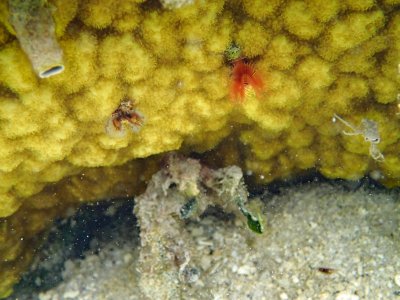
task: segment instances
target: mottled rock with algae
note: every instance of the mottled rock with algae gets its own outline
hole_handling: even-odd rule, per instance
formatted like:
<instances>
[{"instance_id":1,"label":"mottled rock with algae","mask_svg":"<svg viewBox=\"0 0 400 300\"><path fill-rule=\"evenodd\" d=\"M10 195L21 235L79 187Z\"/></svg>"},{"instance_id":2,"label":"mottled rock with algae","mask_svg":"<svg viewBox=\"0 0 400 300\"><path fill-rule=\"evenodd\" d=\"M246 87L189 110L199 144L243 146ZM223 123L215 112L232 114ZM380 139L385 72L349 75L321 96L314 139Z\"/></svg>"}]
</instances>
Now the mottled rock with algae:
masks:
<instances>
[{"instance_id":1,"label":"mottled rock with algae","mask_svg":"<svg viewBox=\"0 0 400 300\"><path fill-rule=\"evenodd\" d=\"M241 169L235 166L214 170L201 165L199 161L192 159L185 159L173 154L168 157L166 166L154 175L149 183L145 193L135 199L135 211L140 227L141 246L138 267L140 274L139 285L144 297L150 299L181 299L182 285L190 284L198 280L200 276L200 269L196 266L200 264L201 257L196 251L195 241L185 225L186 221L197 219L210 206L221 206L225 212L233 213L247 221L248 226L254 231L252 220L262 228L261 221L253 216L244 206L247 201L247 191L243 181ZM242 199L239 203L237 197Z\"/></svg>"}]
</instances>

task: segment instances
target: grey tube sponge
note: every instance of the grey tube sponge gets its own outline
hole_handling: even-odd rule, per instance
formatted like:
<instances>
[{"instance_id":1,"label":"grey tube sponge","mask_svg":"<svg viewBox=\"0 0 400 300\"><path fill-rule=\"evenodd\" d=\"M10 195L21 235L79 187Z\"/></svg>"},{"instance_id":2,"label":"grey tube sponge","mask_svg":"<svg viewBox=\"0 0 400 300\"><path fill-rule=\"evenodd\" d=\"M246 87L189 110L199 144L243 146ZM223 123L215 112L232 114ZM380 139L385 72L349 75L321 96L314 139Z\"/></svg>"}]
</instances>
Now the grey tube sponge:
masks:
<instances>
[{"instance_id":1,"label":"grey tube sponge","mask_svg":"<svg viewBox=\"0 0 400 300\"><path fill-rule=\"evenodd\" d=\"M15 31L21 47L27 55L36 74L41 78L46 78L60 73L64 70L63 59L63 53L55 37L55 26L50 9L45 0L9 0L9 5L10 15L9 20Z\"/></svg>"}]
</instances>

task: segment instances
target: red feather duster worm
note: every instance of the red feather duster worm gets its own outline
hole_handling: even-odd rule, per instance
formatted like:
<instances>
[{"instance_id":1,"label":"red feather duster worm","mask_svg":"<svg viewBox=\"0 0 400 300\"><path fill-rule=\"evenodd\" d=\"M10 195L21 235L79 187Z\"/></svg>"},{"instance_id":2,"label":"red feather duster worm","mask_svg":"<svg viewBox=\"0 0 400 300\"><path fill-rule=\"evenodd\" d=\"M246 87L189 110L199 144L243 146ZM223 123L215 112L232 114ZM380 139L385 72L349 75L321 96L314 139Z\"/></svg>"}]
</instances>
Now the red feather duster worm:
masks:
<instances>
[{"instance_id":1,"label":"red feather duster worm","mask_svg":"<svg viewBox=\"0 0 400 300\"><path fill-rule=\"evenodd\" d=\"M245 89L247 85L250 85L255 91L258 96L264 89L264 83L262 78L256 71L252 65L247 63L242 60L244 59L240 59L233 62L232 78L232 82L230 90L230 97L233 102L243 102L245 95Z\"/></svg>"}]
</instances>

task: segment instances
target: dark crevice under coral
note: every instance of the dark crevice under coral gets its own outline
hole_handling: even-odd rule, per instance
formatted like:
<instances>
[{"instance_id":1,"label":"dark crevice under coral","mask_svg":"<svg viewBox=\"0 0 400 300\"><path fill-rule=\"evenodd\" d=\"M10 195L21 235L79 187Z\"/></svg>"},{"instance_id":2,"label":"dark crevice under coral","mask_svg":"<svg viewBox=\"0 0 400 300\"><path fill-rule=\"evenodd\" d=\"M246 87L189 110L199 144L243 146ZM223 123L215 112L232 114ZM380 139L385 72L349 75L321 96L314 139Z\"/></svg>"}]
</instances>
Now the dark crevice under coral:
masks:
<instances>
[{"instance_id":1,"label":"dark crevice under coral","mask_svg":"<svg viewBox=\"0 0 400 300\"><path fill-rule=\"evenodd\" d=\"M133 209L133 201L131 197L126 199L116 199L99 201L95 203L85 204L78 208L71 217L56 220L50 230L42 234L44 242L42 246L37 249L36 255L29 271L23 275L21 280L15 287L15 294L6 299L33 299L25 297L33 291L37 293L47 290L58 285L62 280L62 274L64 267L64 263L68 260L84 258L88 253L93 254L98 254L103 245L113 241L114 238L118 236L128 240L138 239L137 222L135 217L132 213ZM117 243L114 247L120 247Z\"/></svg>"}]
</instances>

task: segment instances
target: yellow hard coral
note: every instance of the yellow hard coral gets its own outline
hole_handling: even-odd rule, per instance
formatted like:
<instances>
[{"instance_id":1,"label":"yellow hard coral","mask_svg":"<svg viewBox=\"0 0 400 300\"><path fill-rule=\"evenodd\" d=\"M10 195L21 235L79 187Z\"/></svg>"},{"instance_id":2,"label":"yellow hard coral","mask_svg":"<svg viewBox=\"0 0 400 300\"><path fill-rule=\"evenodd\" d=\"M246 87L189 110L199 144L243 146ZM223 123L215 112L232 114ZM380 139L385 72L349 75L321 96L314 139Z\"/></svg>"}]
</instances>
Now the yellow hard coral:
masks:
<instances>
[{"instance_id":1,"label":"yellow hard coral","mask_svg":"<svg viewBox=\"0 0 400 300\"><path fill-rule=\"evenodd\" d=\"M243 107L244 112L249 119L255 122L261 127L268 132L278 133L290 127L291 123L293 117L288 113L284 111L276 109L277 110L272 110L267 107L262 105L257 98L253 96L253 97L247 100Z\"/></svg>"},{"instance_id":2,"label":"yellow hard coral","mask_svg":"<svg viewBox=\"0 0 400 300\"><path fill-rule=\"evenodd\" d=\"M155 61L149 53L129 34L124 34L121 36L110 36L105 38L100 44L98 49L101 72L104 76L111 79L115 79L121 75L121 78L129 83L133 83L138 80L146 78L155 67ZM125 61L121 61L120 57L125 57L128 59L129 63Z\"/></svg>"},{"instance_id":3,"label":"yellow hard coral","mask_svg":"<svg viewBox=\"0 0 400 300\"><path fill-rule=\"evenodd\" d=\"M365 13L353 13L339 20L325 32L320 42L319 52L322 57L328 60L335 60L347 50L357 46L375 35L379 29L383 27L385 23L385 16L383 12L379 10Z\"/></svg>"},{"instance_id":4,"label":"yellow hard coral","mask_svg":"<svg viewBox=\"0 0 400 300\"><path fill-rule=\"evenodd\" d=\"M387 38L384 36L375 36L361 45L350 50L340 57L339 61L336 63L336 67L342 72L353 73L351 72L362 74L369 77L375 77L379 69L377 62L376 54L384 50L387 46Z\"/></svg>"},{"instance_id":5,"label":"yellow hard coral","mask_svg":"<svg viewBox=\"0 0 400 300\"><path fill-rule=\"evenodd\" d=\"M400 0L383 0L383 3L387 5L395 5L400 4Z\"/></svg>"},{"instance_id":6,"label":"yellow hard coral","mask_svg":"<svg viewBox=\"0 0 400 300\"><path fill-rule=\"evenodd\" d=\"M183 47L181 55L183 59L186 61L191 69L196 70L203 72L209 72L217 69L221 66L223 59L222 55L218 55L207 53L203 47L195 44L191 45L192 44L188 44Z\"/></svg>"},{"instance_id":7,"label":"yellow hard coral","mask_svg":"<svg viewBox=\"0 0 400 300\"><path fill-rule=\"evenodd\" d=\"M80 19L85 25L99 29L110 27L118 31L123 32L134 30L140 23L142 19L141 16L141 11L139 4L144 0L125 0L111 1L91 0L81 2L79 13Z\"/></svg>"},{"instance_id":8,"label":"yellow hard coral","mask_svg":"<svg viewBox=\"0 0 400 300\"><path fill-rule=\"evenodd\" d=\"M32 172L31 176L27 176L26 174L22 176L20 181L16 183L13 187L13 191L16 197L21 198L26 198L33 195L38 193L42 190L45 185L45 183L40 183L36 182L31 178L36 174Z\"/></svg>"},{"instance_id":9,"label":"yellow hard coral","mask_svg":"<svg viewBox=\"0 0 400 300\"><path fill-rule=\"evenodd\" d=\"M60 41L61 46L64 52L64 60L68 67L65 71L57 76L54 76L48 79L50 85L54 85L55 88L63 90L68 94L77 92L86 86L92 85L97 78L97 73L95 72L98 47L97 38L88 32L82 31L84 32L76 32L74 37L67 35ZM74 81L73 85L69 84Z\"/></svg>"},{"instance_id":10,"label":"yellow hard coral","mask_svg":"<svg viewBox=\"0 0 400 300\"><path fill-rule=\"evenodd\" d=\"M17 93L21 93L29 91L36 88L38 83L37 79L30 66L27 58L21 49L16 41L7 44L2 49L0 53L0 84Z\"/></svg>"},{"instance_id":11,"label":"yellow hard coral","mask_svg":"<svg viewBox=\"0 0 400 300\"><path fill-rule=\"evenodd\" d=\"M331 73L331 64L315 56L307 57L299 63L297 68L296 73L298 80L304 84L307 88L314 89L321 89L330 86L333 81L335 80L335 76Z\"/></svg>"},{"instance_id":12,"label":"yellow hard coral","mask_svg":"<svg viewBox=\"0 0 400 300\"><path fill-rule=\"evenodd\" d=\"M169 25L173 25L177 26L177 23L169 24L172 21L165 14L161 14L158 12L151 12L147 18L143 22L141 29L144 41L150 46L151 52L155 53L158 58L166 60L170 60L177 59L179 54L179 45L178 36L176 35L174 26Z\"/></svg>"},{"instance_id":13,"label":"yellow hard coral","mask_svg":"<svg viewBox=\"0 0 400 300\"><path fill-rule=\"evenodd\" d=\"M317 13L315 15L310 11L305 2L301 1L290 1L284 10L283 15L284 24L286 29L291 33L297 36L298 38L307 40L318 37L324 27L320 24L316 18Z\"/></svg>"},{"instance_id":14,"label":"yellow hard coral","mask_svg":"<svg viewBox=\"0 0 400 300\"><path fill-rule=\"evenodd\" d=\"M76 119L82 122L87 122L89 127L91 122L101 120L105 123L106 120L117 107L124 96L123 90L122 90L120 85L115 81L107 79L101 79L92 86L70 100L69 106ZM90 131L95 130L98 132L104 128L91 126ZM94 115L93 110L97 110Z\"/></svg>"},{"instance_id":15,"label":"yellow hard coral","mask_svg":"<svg viewBox=\"0 0 400 300\"><path fill-rule=\"evenodd\" d=\"M237 36L235 39L243 51L243 55L250 58L260 55L265 51L268 44L270 40L271 36L267 29L258 22L248 20L239 26Z\"/></svg>"},{"instance_id":16,"label":"yellow hard coral","mask_svg":"<svg viewBox=\"0 0 400 300\"><path fill-rule=\"evenodd\" d=\"M344 2L343 5L348 9L360 11L368 10L374 6L376 1L374 0L345 0L347 1L342 1Z\"/></svg>"},{"instance_id":17,"label":"yellow hard coral","mask_svg":"<svg viewBox=\"0 0 400 300\"><path fill-rule=\"evenodd\" d=\"M0 1L0 216L14 227L15 234L0 221L0 257L9 259L7 265L0 263L0 294L6 295L29 261L31 252L27 247L32 237L45 228L51 219L76 202L137 193L156 166L158 159L151 156L174 150L185 152L216 150L208 153L208 161L220 160L220 164L239 164L258 183L265 183L314 168L329 178L357 179L369 172L372 167L382 173L386 184L399 185L399 119L395 117L400 83L398 67L400 59L400 14L396 12L399 0L372 1L368 0L325 1L321 0L287 1L236 0L198 1L166 10L156 1L130 0L109 1L105 0L75 1L49 0L57 39L64 54L65 71L51 78L39 79L35 74L29 60L14 37L15 31L9 20L8 1ZM346 136L341 132L346 129L331 121L336 113L357 124L365 117L378 124L381 141L377 146L386 159L377 163L370 157L369 146L361 136ZM263 80L263 90L255 91L245 80L241 83L245 93L242 103L232 103L229 95L235 79L231 62L223 55L231 45L237 45L241 53L239 59ZM128 132L122 139L107 135L105 125L122 101L129 100L144 117L144 124L138 132Z\"/></svg>"},{"instance_id":18,"label":"yellow hard coral","mask_svg":"<svg viewBox=\"0 0 400 300\"><path fill-rule=\"evenodd\" d=\"M339 161L337 166L331 169L334 175L333 178L341 178L351 180L355 180L360 179L364 175L368 168L368 160L362 156L346 152L344 152Z\"/></svg>"},{"instance_id":19,"label":"yellow hard coral","mask_svg":"<svg viewBox=\"0 0 400 300\"><path fill-rule=\"evenodd\" d=\"M77 131L76 123L66 120L62 120L63 126L60 128L57 127L48 129L44 132L27 137L23 144L26 148L30 150L35 157L40 161L43 161L48 163L62 160L72 151L73 147L78 140L80 136L76 137Z\"/></svg>"},{"instance_id":20,"label":"yellow hard coral","mask_svg":"<svg viewBox=\"0 0 400 300\"><path fill-rule=\"evenodd\" d=\"M266 110L275 109L283 109L286 111L291 111L295 108L301 105L301 96L300 87L297 81L293 77L278 71L271 71L268 75L266 84L268 85L268 91L264 94L265 99L255 99L255 101L261 100L261 103L257 103L258 106L263 106Z\"/></svg>"},{"instance_id":21,"label":"yellow hard coral","mask_svg":"<svg viewBox=\"0 0 400 300\"><path fill-rule=\"evenodd\" d=\"M62 0L49 0L50 5L53 10L53 14L52 15L54 19L56 26L55 30L57 36L62 36L65 32L67 26L75 16L77 12L78 8L78 0L72 0L67 2Z\"/></svg>"},{"instance_id":22,"label":"yellow hard coral","mask_svg":"<svg viewBox=\"0 0 400 300\"><path fill-rule=\"evenodd\" d=\"M388 103L396 101L397 97L397 95L399 92L398 88L398 84L396 81L383 76L381 77L375 78L373 83L372 84L372 88L375 92L375 98L377 102L384 103Z\"/></svg>"},{"instance_id":23,"label":"yellow hard coral","mask_svg":"<svg viewBox=\"0 0 400 300\"><path fill-rule=\"evenodd\" d=\"M0 218L3 218L11 215L16 212L21 205L21 202L15 197L7 193L5 194L0 194L1 205L0 208Z\"/></svg>"},{"instance_id":24,"label":"yellow hard coral","mask_svg":"<svg viewBox=\"0 0 400 300\"><path fill-rule=\"evenodd\" d=\"M133 30L138 27L142 20L142 11L138 3L143 2L143 0L135 1L136 0L125 1L119 1L114 7L114 10L118 11L118 16L114 19L112 23L112 27L121 32L128 32Z\"/></svg>"},{"instance_id":25,"label":"yellow hard coral","mask_svg":"<svg viewBox=\"0 0 400 300\"><path fill-rule=\"evenodd\" d=\"M39 99L46 101L45 97L47 96L51 97L53 95L45 95L47 94L36 91L35 92L27 93L23 96L21 100L11 99L1 99L0 114L0 118L2 121L2 127L0 131L6 138L16 138L25 136L39 131L45 124L46 120L44 114L47 110L40 110L41 106L36 104L36 106L31 106L24 101L25 100L37 101ZM15 121L20 118L25 121L21 122L17 122ZM39 97L43 95L43 98ZM34 98L32 99L26 99L28 98Z\"/></svg>"},{"instance_id":26,"label":"yellow hard coral","mask_svg":"<svg viewBox=\"0 0 400 300\"><path fill-rule=\"evenodd\" d=\"M8 32L12 31L15 35L15 33L8 21L9 15L8 5L8 1L1 1L0 4L0 24L2 24L3 28L7 29Z\"/></svg>"},{"instance_id":27,"label":"yellow hard coral","mask_svg":"<svg viewBox=\"0 0 400 300\"><path fill-rule=\"evenodd\" d=\"M203 88L207 91L207 95L209 99L219 99L224 98L223 101L219 101L219 104L224 107L224 111L229 108L226 101L225 97L227 96L227 92L229 88L228 85L229 78L226 77L227 69L222 67L220 70L214 72L210 75L204 78L201 83Z\"/></svg>"},{"instance_id":28,"label":"yellow hard coral","mask_svg":"<svg viewBox=\"0 0 400 300\"><path fill-rule=\"evenodd\" d=\"M5 173L13 171L20 163L23 159L23 155L15 153L15 148L19 147L20 143L16 141L10 141L9 139L5 138L0 138L0 171Z\"/></svg>"},{"instance_id":29,"label":"yellow hard coral","mask_svg":"<svg viewBox=\"0 0 400 300\"><path fill-rule=\"evenodd\" d=\"M385 161L382 166L382 169L385 175L386 176L390 178L396 178L396 179L400 177L400 157L399 159L398 155L386 155L385 160Z\"/></svg>"},{"instance_id":30,"label":"yellow hard coral","mask_svg":"<svg viewBox=\"0 0 400 300\"><path fill-rule=\"evenodd\" d=\"M322 0L306 0L307 7L310 9L313 15L317 20L321 22L325 22L329 21L333 18L339 13L340 7L340 1L338 0L332 0L328 1Z\"/></svg>"},{"instance_id":31,"label":"yellow hard coral","mask_svg":"<svg viewBox=\"0 0 400 300\"><path fill-rule=\"evenodd\" d=\"M312 129L308 127L298 131L291 131L288 136L287 139L287 145L292 148L301 148L311 146L314 138L314 133Z\"/></svg>"},{"instance_id":32,"label":"yellow hard coral","mask_svg":"<svg viewBox=\"0 0 400 300\"><path fill-rule=\"evenodd\" d=\"M273 38L267 50L263 64L263 66L270 66L279 69L284 70L289 68L293 66L296 61L296 43L288 37L284 35L278 35Z\"/></svg>"},{"instance_id":33,"label":"yellow hard coral","mask_svg":"<svg viewBox=\"0 0 400 300\"><path fill-rule=\"evenodd\" d=\"M223 16L221 22L216 26L218 26L215 32L208 37L206 44L207 51L209 51L212 55L221 54L226 50L231 40L232 30L232 17L228 14Z\"/></svg>"},{"instance_id":34,"label":"yellow hard coral","mask_svg":"<svg viewBox=\"0 0 400 300\"><path fill-rule=\"evenodd\" d=\"M84 22L86 26L91 26L97 28L104 28L111 25L113 19L114 13L114 5L112 1L107 1L91 0L82 2L79 13L80 20Z\"/></svg>"},{"instance_id":35,"label":"yellow hard coral","mask_svg":"<svg viewBox=\"0 0 400 300\"><path fill-rule=\"evenodd\" d=\"M87 138L78 145L70 154L67 159L69 163L78 166L84 166L93 167L97 166L103 162L110 165L116 162L117 158L117 153L113 151L100 148L95 146L96 138Z\"/></svg>"},{"instance_id":36,"label":"yellow hard coral","mask_svg":"<svg viewBox=\"0 0 400 300\"><path fill-rule=\"evenodd\" d=\"M306 170L312 168L314 168L317 162L318 158L318 156L316 152L308 148L300 148L296 149L290 149L289 151L289 155L292 160L293 160L296 167L301 170Z\"/></svg>"},{"instance_id":37,"label":"yellow hard coral","mask_svg":"<svg viewBox=\"0 0 400 300\"><path fill-rule=\"evenodd\" d=\"M0 46L6 43L7 39L8 40L10 36L7 31L5 27L0 23Z\"/></svg>"},{"instance_id":38,"label":"yellow hard coral","mask_svg":"<svg viewBox=\"0 0 400 300\"><path fill-rule=\"evenodd\" d=\"M345 113L349 111L354 107L360 105L360 103L366 100L365 98L368 94L369 90L368 82L361 77L357 76L342 75L335 83L335 87L327 94L327 98L326 105L330 112Z\"/></svg>"},{"instance_id":39,"label":"yellow hard coral","mask_svg":"<svg viewBox=\"0 0 400 300\"><path fill-rule=\"evenodd\" d=\"M264 0L243 0L243 7L247 14L255 18L256 19L262 20L269 16L273 15L276 11L280 4L281 4L282 0L262 1Z\"/></svg>"}]
</instances>

